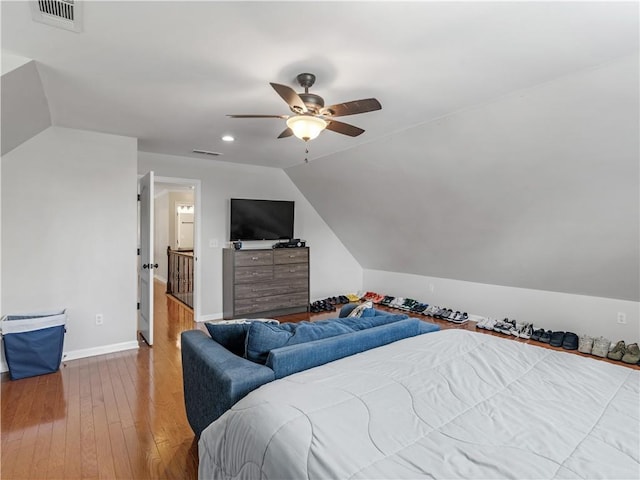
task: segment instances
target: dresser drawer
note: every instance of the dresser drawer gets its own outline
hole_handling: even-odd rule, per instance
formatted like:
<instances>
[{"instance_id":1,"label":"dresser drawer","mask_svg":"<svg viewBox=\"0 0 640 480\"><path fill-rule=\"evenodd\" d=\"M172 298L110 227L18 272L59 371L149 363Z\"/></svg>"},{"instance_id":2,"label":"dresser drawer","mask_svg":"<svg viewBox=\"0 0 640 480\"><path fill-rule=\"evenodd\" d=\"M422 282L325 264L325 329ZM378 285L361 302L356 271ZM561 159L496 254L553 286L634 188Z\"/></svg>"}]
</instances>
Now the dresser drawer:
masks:
<instances>
[{"instance_id":1,"label":"dresser drawer","mask_svg":"<svg viewBox=\"0 0 640 480\"><path fill-rule=\"evenodd\" d=\"M264 296L269 296L287 294L307 291L307 280L298 280L296 281L285 281L263 282L236 285L235 292L235 300L254 298Z\"/></svg>"},{"instance_id":2,"label":"dresser drawer","mask_svg":"<svg viewBox=\"0 0 640 480\"><path fill-rule=\"evenodd\" d=\"M256 266L254 267L236 267L234 278L236 284L246 283L250 283L268 280L273 280L273 266Z\"/></svg>"},{"instance_id":3,"label":"dresser drawer","mask_svg":"<svg viewBox=\"0 0 640 480\"><path fill-rule=\"evenodd\" d=\"M240 316L257 312L267 311L300 306L306 307L308 303L308 297L307 293L294 293L296 294L284 295L279 295L249 299L237 300L235 303L235 312L236 316Z\"/></svg>"},{"instance_id":4,"label":"dresser drawer","mask_svg":"<svg viewBox=\"0 0 640 480\"><path fill-rule=\"evenodd\" d=\"M273 251L274 264L278 265L280 264L303 263L307 263L309 258L308 253L308 248L284 248L282 249L277 249Z\"/></svg>"},{"instance_id":5,"label":"dresser drawer","mask_svg":"<svg viewBox=\"0 0 640 480\"><path fill-rule=\"evenodd\" d=\"M278 265L273 267L273 278L277 280L284 279L307 279L309 274L309 269L308 264L300 264Z\"/></svg>"},{"instance_id":6,"label":"dresser drawer","mask_svg":"<svg viewBox=\"0 0 640 480\"><path fill-rule=\"evenodd\" d=\"M273 251L254 251L248 250L246 251L241 251L235 252L235 267L243 267L255 265L259 266L262 265L273 265Z\"/></svg>"}]
</instances>

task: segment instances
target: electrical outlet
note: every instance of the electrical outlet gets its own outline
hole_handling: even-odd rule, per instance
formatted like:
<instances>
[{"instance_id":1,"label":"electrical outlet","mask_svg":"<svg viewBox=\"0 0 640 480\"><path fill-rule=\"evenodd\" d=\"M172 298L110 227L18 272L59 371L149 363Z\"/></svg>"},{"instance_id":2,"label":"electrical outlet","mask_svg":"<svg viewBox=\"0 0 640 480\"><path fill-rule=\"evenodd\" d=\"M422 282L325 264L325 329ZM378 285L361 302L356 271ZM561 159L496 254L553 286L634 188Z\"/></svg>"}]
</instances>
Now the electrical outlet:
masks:
<instances>
[{"instance_id":1,"label":"electrical outlet","mask_svg":"<svg viewBox=\"0 0 640 480\"><path fill-rule=\"evenodd\" d=\"M103 314L96 314L95 317L95 323L98 327L99 326L103 325L104 321L104 317Z\"/></svg>"},{"instance_id":2,"label":"electrical outlet","mask_svg":"<svg viewBox=\"0 0 640 480\"><path fill-rule=\"evenodd\" d=\"M626 313L622 312L618 312L617 315L617 323L620 324L625 324L627 323L626 318Z\"/></svg>"}]
</instances>

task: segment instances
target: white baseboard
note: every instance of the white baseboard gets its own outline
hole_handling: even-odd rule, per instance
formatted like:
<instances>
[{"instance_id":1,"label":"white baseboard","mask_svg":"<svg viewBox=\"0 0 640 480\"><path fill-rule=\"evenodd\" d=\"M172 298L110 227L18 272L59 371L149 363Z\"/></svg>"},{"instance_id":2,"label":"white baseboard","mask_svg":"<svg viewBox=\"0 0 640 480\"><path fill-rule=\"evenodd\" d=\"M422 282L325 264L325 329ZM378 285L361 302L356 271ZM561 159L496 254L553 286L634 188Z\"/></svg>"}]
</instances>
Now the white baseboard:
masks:
<instances>
[{"instance_id":1,"label":"white baseboard","mask_svg":"<svg viewBox=\"0 0 640 480\"><path fill-rule=\"evenodd\" d=\"M220 313L216 313L207 315L203 315L196 319L197 322L202 322L218 320L222 320L223 318L223 312L218 312Z\"/></svg>"},{"instance_id":2,"label":"white baseboard","mask_svg":"<svg viewBox=\"0 0 640 480\"><path fill-rule=\"evenodd\" d=\"M97 347L63 352L62 361L68 361L83 358L112 353L139 348L138 341L131 341L129 342L125 342Z\"/></svg>"}]
</instances>

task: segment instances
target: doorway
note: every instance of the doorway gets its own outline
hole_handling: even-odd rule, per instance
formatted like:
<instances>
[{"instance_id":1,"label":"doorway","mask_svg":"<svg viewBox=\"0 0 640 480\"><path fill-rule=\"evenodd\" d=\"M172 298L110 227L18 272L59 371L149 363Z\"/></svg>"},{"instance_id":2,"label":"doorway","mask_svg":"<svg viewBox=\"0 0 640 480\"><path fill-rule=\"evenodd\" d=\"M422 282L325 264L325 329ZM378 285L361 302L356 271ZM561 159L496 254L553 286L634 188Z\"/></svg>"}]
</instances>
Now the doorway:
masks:
<instances>
[{"instance_id":1,"label":"doorway","mask_svg":"<svg viewBox=\"0 0 640 480\"><path fill-rule=\"evenodd\" d=\"M169 255L167 251L175 246L177 231L182 238L183 245L190 247L192 259L192 268L190 274L190 284L189 307L193 313L193 319L197 320L200 315L200 301L199 297L200 275L198 260L201 246L200 237L200 192L201 184L200 180L171 177L155 176L153 180L153 194L152 211L148 212L153 221L151 242L153 246L151 263L154 265L153 278L162 284L167 285ZM177 228L177 206L181 206L180 215L184 224ZM142 303L144 295L139 290L138 297ZM140 304L140 310L144 309L145 305ZM153 302L149 307L153 310Z\"/></svg>"}]
</instances>

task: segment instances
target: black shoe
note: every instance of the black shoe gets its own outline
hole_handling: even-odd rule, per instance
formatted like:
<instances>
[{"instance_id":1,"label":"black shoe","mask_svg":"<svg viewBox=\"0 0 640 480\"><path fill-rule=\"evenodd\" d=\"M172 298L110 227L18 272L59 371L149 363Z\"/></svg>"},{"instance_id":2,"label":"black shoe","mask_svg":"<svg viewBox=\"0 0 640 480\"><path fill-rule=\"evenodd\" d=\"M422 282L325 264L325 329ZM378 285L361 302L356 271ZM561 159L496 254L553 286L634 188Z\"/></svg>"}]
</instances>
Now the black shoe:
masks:
<instances>
[{"instance_id":1,"label":"black shoe","mask_svg":"<svg viewBox=\"0 0 640 480\"><path fill-rule=\"evenodd\" d=\"M563 339L562 346L564 349L571 350L576 350L578 347L579 340L578 335L572 332L566 332Z\"/></svg>"},{"instance_id":2,"label":"black shoe","mask_svg":"<svg viewBox=\"0 0 640 480\"><path fill-rule=\"evenodd\" d=\"M538 341L540 341L541 336L544 334L544 329L537 329L535 330L534 330L531 336L531 340Z\"/></svg>"},{"instance_id":3,"label":"black shoe","mask_svg":"<svg viewBox=\"0 0 640 480\"><path fill-rule=\"evenodd\" d=\"M560 347L563 345L564 335L565 337L565 332L561 331L556 331L552 333L549 344L552 346L556 347Z\"/></svg>"},{"instance_id":4,"label":"black shoe","mask_svg":"<svg viewBox=\"0 0 640 480\"><path fill-rule=\"evenodd\" d=\"M548 344L550 342L551 338L553 332L551 330L547 330L541 335L539 341L543 343L547 343Z\"/></svg>"}]
</instances>

